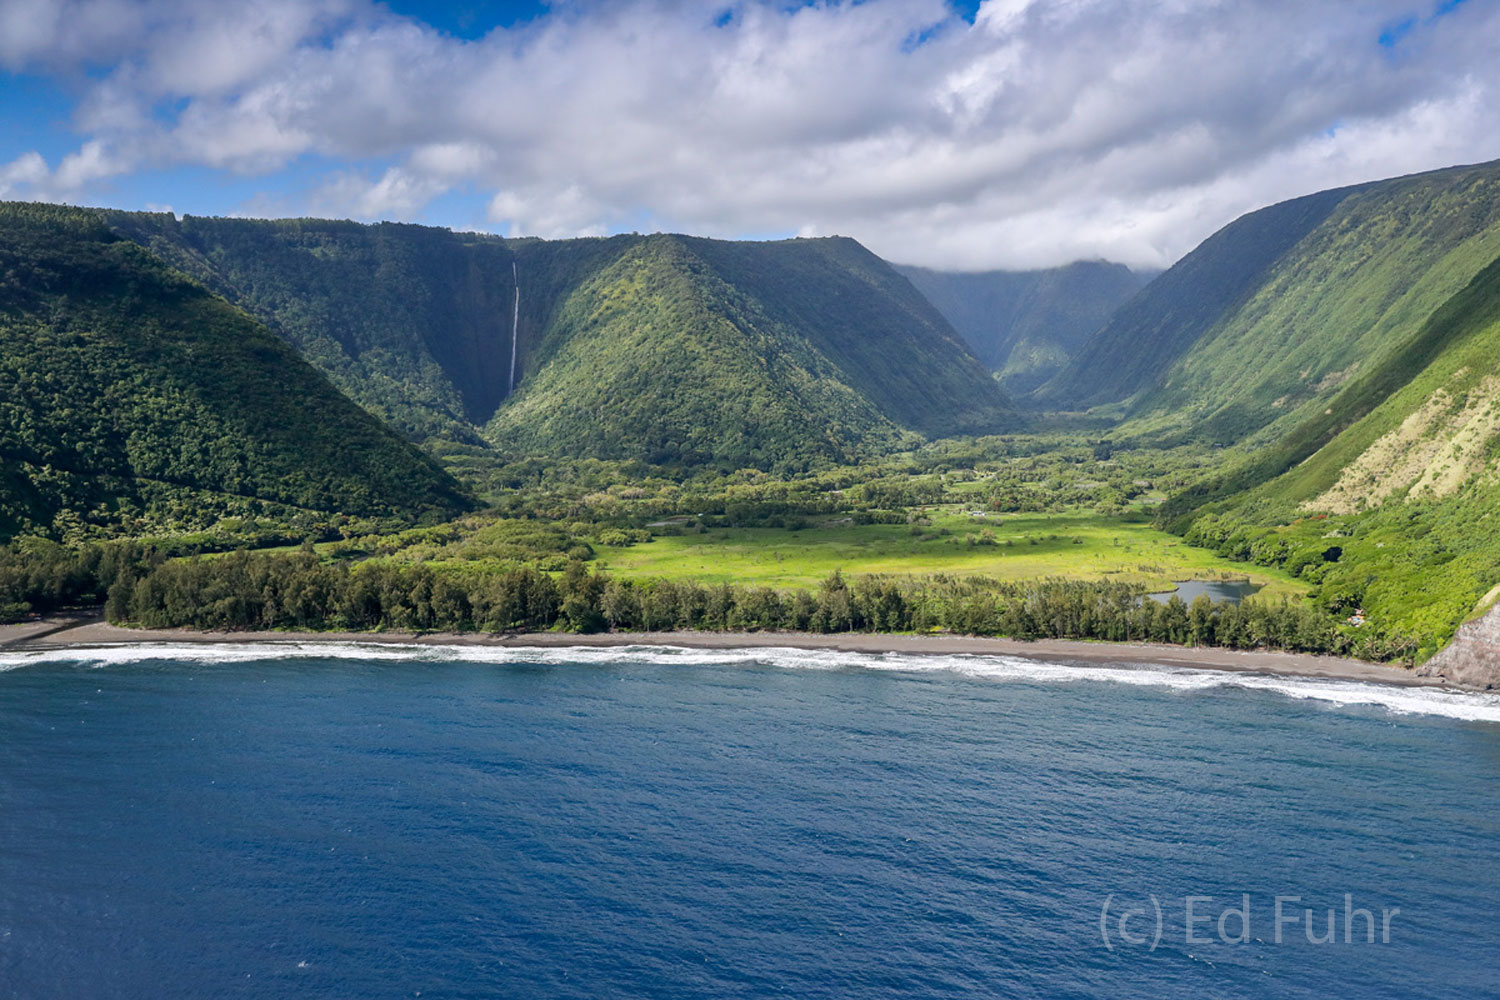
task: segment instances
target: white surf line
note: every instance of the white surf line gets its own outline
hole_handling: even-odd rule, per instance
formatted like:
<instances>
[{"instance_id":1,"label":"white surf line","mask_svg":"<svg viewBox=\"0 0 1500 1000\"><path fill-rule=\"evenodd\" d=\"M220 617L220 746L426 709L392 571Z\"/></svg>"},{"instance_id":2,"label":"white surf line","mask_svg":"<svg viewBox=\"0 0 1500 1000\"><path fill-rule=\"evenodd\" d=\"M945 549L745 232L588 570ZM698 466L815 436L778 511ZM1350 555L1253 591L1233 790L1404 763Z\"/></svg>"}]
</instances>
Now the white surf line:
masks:
<instances>
[{"instance_id":1,"label":"white surf line","mask_svg":"<svg viewBox=\"0 0 1500 1000\"><path fill-rule=\"evenodd\" d=\"M430 663L680 666L767 666L792 670L870 670L901 673L945 672L994 682L1044 684L1091 682L1166 688L1180 693L1235 688L1273 692L1291 698L1342 706L1376 706L1398 714L1416 714L1500 724L1500 695L1314 677L1281 676L1162 665L1122 666L1078 665L991 654L868 653L787 647L692 648L666 645L527 647L369 643L354 641L271 641L244 643L139 643L0 652L0 671L50 663L79 663L101 668L147 661L168 660L204 665L311 659Z\"/></svg>"}]
</instances>

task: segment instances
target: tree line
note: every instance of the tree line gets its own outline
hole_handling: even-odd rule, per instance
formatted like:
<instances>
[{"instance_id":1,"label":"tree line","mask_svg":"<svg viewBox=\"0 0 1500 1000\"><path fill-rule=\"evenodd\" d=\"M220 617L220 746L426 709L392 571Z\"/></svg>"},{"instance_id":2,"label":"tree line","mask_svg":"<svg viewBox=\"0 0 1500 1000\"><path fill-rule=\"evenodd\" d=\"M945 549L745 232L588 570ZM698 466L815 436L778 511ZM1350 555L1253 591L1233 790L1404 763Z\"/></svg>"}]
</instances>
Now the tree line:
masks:
<instances>
[{"instance_id":1,"label":"tree line","mask_svg":"<svg viewBox=\"0 0 1500 1000\"><path fill-rule=\"evenodd\" d=\"M135 579L146 574L176 553L172 547L148 542L126 541L65 546L43 539L32 538L0 547L0 622L16 621L29 616L100 603L105 600L109 589L119 578Z\"/></svg>"},{"instance_id":2,"label":"tree line","mask_svg":"<svg viewBox=\"0 0 1500 1000\"><path fill-rule=\"evenodd\" d=\"M1175 597L1164 604L1146 598L1142 585L1050 579L1020 583L969 577L890 578L830 576L816 588L796 591L685 581L609 577L576 560L558 575L531 567L439 569L420 564L327 562L308 546L295 553L245 553L164 560L121 551L92 568L60 566L51 593L102 598L109 621L152 628L443 631L487 633L637 631L945 632L968 635L1156 642L1241 649L1265 648L1408 661L1416 647L1398 638L1341 625L1304 601L1249 599L1240 604L1201 597L1188 604Z\"/></svg>"}]
</instances>

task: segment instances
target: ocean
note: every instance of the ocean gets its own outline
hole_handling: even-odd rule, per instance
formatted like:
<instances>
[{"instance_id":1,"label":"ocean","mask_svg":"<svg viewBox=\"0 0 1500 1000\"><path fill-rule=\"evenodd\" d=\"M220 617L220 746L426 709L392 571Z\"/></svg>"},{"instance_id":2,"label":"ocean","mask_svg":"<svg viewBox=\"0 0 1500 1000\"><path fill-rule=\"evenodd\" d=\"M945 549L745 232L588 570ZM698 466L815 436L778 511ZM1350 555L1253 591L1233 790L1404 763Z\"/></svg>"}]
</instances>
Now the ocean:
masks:
<instances>
[{"instance_id":1,"label":"ocean","mask_svg":"<svg viewBox=\"0 0 1500 1000\"><path fill-rule=\"evenodd\" d=\"M1278 679L1156 667L1079 668L999 656L896 656L770 649L505 649L329 645L140 646L0 655L0 998L454 998L1320 997L1500 997L1500 698L1322 680Z\"/></svg>"}]
</instances>

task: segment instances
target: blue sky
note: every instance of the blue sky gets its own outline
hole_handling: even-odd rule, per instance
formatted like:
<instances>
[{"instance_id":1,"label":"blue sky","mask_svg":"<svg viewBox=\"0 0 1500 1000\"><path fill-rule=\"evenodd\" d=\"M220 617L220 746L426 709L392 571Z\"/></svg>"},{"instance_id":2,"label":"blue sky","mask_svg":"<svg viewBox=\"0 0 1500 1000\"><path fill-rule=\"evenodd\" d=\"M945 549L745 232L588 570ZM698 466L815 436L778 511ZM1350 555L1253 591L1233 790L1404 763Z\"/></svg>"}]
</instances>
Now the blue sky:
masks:
<instances>
[{"instance_id":1,"label":"blue sky","mask_svg":"<svg viewBox=\"0 0 1500 1000\"><path fill-rule=\"evenodd\" d=\"M506 28L544 16L549 12L549 4L535 0L520 0L513 2L479 4L460 2L425 2L421 0L400 0L400 2L387 2L386 6L397 14L419 20L455 37L473 40L480 38L497 27Z\"/></svg>"},{"instance_id":2,"label":"blue sky","mask_svg":"<svg viewBox=\"0 0 1500 1000\"><path fill-rule=\"evenodd\" d=\"M742 238L845 233L898 261L965 269L1042 266L1094 257L1162 267L1243 211L1319 188L1500 156L1500 75L1491 48L1500 31L1498 0L1368 0L1356 5L1277 0L1078 1L786 0L524 0L495 4L401 0L0 0L0 196L204 214L312 215L408 221L550 237L660 228Z\"/></svg>"}]
</instances>

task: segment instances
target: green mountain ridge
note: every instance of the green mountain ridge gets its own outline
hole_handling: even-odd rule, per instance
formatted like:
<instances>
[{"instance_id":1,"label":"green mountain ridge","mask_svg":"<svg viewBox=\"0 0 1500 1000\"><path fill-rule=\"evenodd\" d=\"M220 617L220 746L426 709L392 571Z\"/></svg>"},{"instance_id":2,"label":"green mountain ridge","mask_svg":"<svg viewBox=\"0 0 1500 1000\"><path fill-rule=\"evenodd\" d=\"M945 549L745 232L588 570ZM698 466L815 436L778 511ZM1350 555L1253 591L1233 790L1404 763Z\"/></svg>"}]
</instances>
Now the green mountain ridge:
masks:
<instances>
[{"instance_id":1,"label":"green mountain ridge","mask_svg":"<svg viewBox=\"0 0 1500 1000\"><path fill-rule=\"evenodd\" d=\"M1436 171L1319 193L1254 212L1226 226L1120 309L1061 374L1035 393L1031 401L1093 406L1116 419L1112 439L1150 447L1193 440L1227 446L1222 459L1195 484L1172 495L1159 510L1158 523L1226 556L1287 570L1313 585L1312 598L1334 615L1349 616L1371 647L1392 658L1424 659L1437 650L1500 583L1500 168L1499 162Z\"/></svg>"},{"instance_id":2,"label":"green mountain ridge","mask_svg":"<svg viewBox=\"0 0 1500 1000\"><path fill-rule=\"evenodd\" d=\"M1219 230L1118 309L1060 373L1034 393L1036 403L1062 410L1077 410L1123 401L1149 388L1222 317L1247 299L1276 261L1328 217L1356 188L1347 188L1306 196L1248 213Z\"/></svg>"},{"instance_id":3,"label":"green mountain ridge","mask_svg":"<svg viewBox=\"0 0 1500 1000\"><path fill-rule=\"evenodd\" d=\"M58 517L106 522L178 508L231 514L276 509L413 519L425 513L448 516L469 505L456 482L428 458L349 401L279 338L235 308L104 226L96 212L43 205L0 203L0 457L0 531L62 532Z\"/></svg>"},{"instance_id":4,"label":"green mountain ridge","mask_svg":"<svg viewBox=\"0 0 1500 1000\"><path fill-rule=\"evenodd\" d=\"M1037 394L1057 405L1070 398L1080 405L1123 404L1124 436L1164 443L1190 436L1227 444L1251 438L1269 443L1326 407L1345 383L1376 366L1500 252L1500 162L1442 170L1321 193L1253 213L1224 228L1126 304L1065 372Z\"/></svg>"},{"instance_id":5,"label":"green mountain ridge","mask_svg":"<svg viewBox=\"0 0 1500 1000\"><path fill-rule=\"evenodd\" d=\"M1331 611L1364 611L1374 627L1385 628L1424 657L1437 650L1500 580L1500 260L1499 256L1437 310L1385 360L1341 389L1324 409L1278 441L1167 504L1163 516L1191 540L1235 557L1291 569L1320 586L1316 595Z\"/></svg>"},{"instance_id":6,"label":"green mountain ridge","mask_svg":"<svg viewBox=\"0 0 1500 1000\"><path fill-rule=\"evenodd\" d=\"M945 316L983 363L998 376L1003 387L1024 403L1024 397L1060 371L1117 309L1145 286L1158 272L1132 270L1124 265L1100 261L1081 261L1059 267L1028 271L947 272L900 264L895 267Z\"/></svg>"},{"instance_id":7,"label":"green mountain ridge","mask_svg":"<svg viewBox=\"0 0 1500 1000\"><path fill-rule=\"evenodd\" d=\"M775 325L755 301L722 281L680 240L662 236L637 245L577 289L559 309L558 321L535 355L537 372L486 428L487 436L533 453L643 459L654 464L695 463L717 456L742 466L770 466L794 460L809 450L820 457L839 458L858 445L893 447L903 438L900 429L844 382L828 357Z\"/></svg>"},{"instance_id":8,"label":"green mountain ridge","mask_svg":"<svg viewBox=\"0 0 1500 1000\"><path fill-rule=\"evenodd\" d=\"M797 239L760 243L722 241L676 236L717 274L753 298L771 321L790 335L803 338L835 365L840 379L869 401L892 422L930 437L1018 430L1022 423L1008 399L940 312L883 260L850 238Z\"/></svg>"},{"instance_id":9,"label":"green mountain ridge","mask_svg":"<svg viewBox=\"0 0 1500 1000\"><path fill-rule=\"evenodd\" d=\"M889 449L915 433L927 436L1012 430L1021 424L1011 405L938 312L885 263L848 238L738 243L659 235L554 241L510 239L417 226L300 220L261 221L110 212L109 224L267 323L356 401L418 443L447 441L556 455L795 466ZM734 400L735 384L718 365L734 369L753 354L766 362L746 385L755 403ZM593 313L611 298L641 306L641 314L612 307L603 330ZM511 393L512 323L517 285L520 291L515 351L515 395ZM588 350L566 346L574 334L589 339ZM651 257L648 287L636 266ZM738 428L723 426L733 412Z\"/></svg>"},{"instance_id":10,"label":"green mountain ridge","mask_svg":"<svg viewBox=\"0 0 1500 1000\"><path fill-rule=\"evenodd\" d=\"M475 429L499 403L508 373L500 364L499 342L509 343L512 300L512 253L503 242L421 227L384 223L375 226L323 220L243 220L107 211L109 224L269 325L354 400L416 442L439 438L481 444Z\"/></svg>"}]
</instances>

